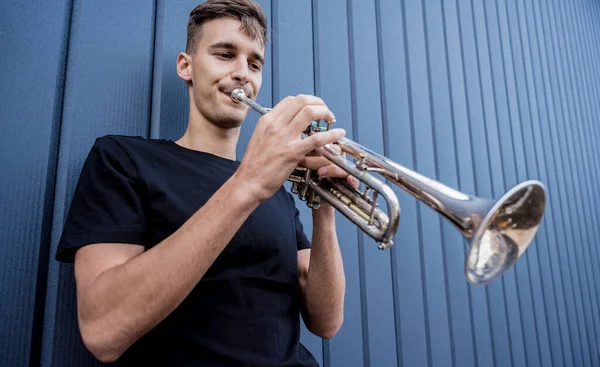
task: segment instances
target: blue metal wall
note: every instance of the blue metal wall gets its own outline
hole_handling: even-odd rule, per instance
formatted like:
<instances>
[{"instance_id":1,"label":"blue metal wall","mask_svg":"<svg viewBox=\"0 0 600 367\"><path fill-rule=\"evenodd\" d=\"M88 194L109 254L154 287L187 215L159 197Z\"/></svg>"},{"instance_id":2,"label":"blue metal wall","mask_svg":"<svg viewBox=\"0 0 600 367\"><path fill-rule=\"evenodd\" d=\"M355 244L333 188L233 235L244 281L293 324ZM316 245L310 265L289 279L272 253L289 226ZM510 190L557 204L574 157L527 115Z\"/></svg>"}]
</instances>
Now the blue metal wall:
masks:
<instances>
[{"instance_id":1,"label":"blue metal wall","mask_svg":"<svg viewBox=\"0 0 600 367\"><path fill-rule=\"evenodd\" d=\"M311 0L260 0L273 30L259 102L270 106L288 94L308 93L322 96L352 138L410 168L470 194L495 198L520 181L539 178L550 190L547 214L534 244L502 279L486 287L469 287L463 277L466 244L455 229L429 209L397 189L404 213L394 249L384 252L342 217L337 221L348 283L344 326L336 337L325 342L304 331L302 340L325 366L600 366L600 295L599 217L600 3L590 0ZM76 325L73 269L52 260L64 219L83 160L97 135L125 134L178 139L187 123L187 91L175 72L175 57L184 48L186 18L197 0L130 0L126 2L67 0L40 1L3 0L0 11L0 366L79 366L96 364L81 344ZM258 116L251 114L242 131L241 155ZM309 210L299 203L307 232L311 232Z\"/></svg>"}]
</instances>

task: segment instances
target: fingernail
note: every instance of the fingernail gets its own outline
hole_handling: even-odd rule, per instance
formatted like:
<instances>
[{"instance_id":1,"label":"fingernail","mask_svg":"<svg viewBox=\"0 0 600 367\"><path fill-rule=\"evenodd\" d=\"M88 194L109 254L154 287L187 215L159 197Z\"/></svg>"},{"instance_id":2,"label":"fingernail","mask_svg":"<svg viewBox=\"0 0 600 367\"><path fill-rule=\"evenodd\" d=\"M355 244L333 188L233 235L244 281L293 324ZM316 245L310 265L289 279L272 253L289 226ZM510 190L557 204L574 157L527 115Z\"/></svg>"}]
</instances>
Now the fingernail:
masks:
<instances>
[{"instance_id":1,"label":"fingernail","mask_svg":"<svg viewBox=\"0 0 600 367\"><path fill-rule=\"evenodd\" d=\"M321 167L318 171L319 176L322 177L326 177L328 172L328 168L326 167Z\"/></svg>"}]
</instances>

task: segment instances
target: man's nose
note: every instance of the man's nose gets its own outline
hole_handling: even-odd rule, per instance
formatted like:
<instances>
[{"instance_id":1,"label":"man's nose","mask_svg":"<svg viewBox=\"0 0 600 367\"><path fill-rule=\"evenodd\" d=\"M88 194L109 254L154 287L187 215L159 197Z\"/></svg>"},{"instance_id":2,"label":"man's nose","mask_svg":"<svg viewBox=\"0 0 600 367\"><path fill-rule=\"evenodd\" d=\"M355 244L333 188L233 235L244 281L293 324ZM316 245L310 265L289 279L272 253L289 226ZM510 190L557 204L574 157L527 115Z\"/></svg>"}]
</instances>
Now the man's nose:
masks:
<instances>
[{"instance_id":1,"label":"man's nose","mask_svg":"<svg viewBox=\"0 0 600 367\"><path fill-rule=\"evenodd\" d=\"M232 74L232 78L237 82L241 84L246 84L249 82L250 78L248 66L246 62L242 62L238 62L235 69Z\"/></svg>"}]
</instances>

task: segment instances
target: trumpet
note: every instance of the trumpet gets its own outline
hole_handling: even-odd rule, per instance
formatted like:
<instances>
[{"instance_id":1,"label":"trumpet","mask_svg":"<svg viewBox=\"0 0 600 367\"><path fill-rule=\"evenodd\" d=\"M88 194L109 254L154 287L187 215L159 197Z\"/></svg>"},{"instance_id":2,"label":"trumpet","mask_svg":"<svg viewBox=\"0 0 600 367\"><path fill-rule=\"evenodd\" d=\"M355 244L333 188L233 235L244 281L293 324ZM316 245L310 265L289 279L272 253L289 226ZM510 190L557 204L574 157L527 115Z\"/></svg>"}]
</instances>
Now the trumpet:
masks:
<instances>
[{"instance_id":1,"label":"trumpet","mask_svg":"<svg viewBox=\"0 0 600 367\"><path fill-rule=\"evenodd\" d=\"M525 251L535 236L543 218L547 196L544 184L536 180L529 180L518 184L496 200L467 195L411 170L345 137L335 143L341 151L335 149L329 144L317 149L317 152L362 182L366 188L362 191L354 188L341 179L319 178L315 172L298 166L288 179L292 184L292 191L311 208L318 208L322 198L354 223L378 243L378 248L384 250L393 246L393 239L398 229L400 218L400 206L396 194L383 180L391 182L431 208L455 226L465 239L471 241L465 261L465 277L471 285L485 285L499 277L514 264ZM231 95L233 101L246 104L263 116L271 110L264 107L247 97L242 89L235 89ZM324 125L312 120L303 134L304 137L329 129L329 122ZM377 197L383 197L387 211L380 209L377 202Z\"/></svg>"}]
</instances>

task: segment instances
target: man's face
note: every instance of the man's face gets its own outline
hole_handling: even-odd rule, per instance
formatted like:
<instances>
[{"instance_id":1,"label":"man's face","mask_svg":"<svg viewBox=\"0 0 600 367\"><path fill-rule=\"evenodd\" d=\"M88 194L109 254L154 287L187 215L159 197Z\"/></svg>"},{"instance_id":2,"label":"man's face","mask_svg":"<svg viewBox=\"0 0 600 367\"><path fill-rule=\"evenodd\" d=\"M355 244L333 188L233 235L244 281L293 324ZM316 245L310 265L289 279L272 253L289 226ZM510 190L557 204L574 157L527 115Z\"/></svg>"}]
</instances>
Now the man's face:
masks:
<instances>
[{"instance_id":1,"label":"man's face","mask_svg":"<svg viewBox=\"0 0 600 367\"><path fill-rule=\"evenodd\" d=\"M203 24L202 35L191 62L191 77L193 100L199 113L209 121L223 128L230 128L239 127L245 118L249 108L244 104L233 102L229 94L236 88L243 88L249 98L256 99L262 83L262 72L265 49L259 39L253 40L240 31L240 21L228 18L219 18Z\"/></svg>"}]
</instances>

